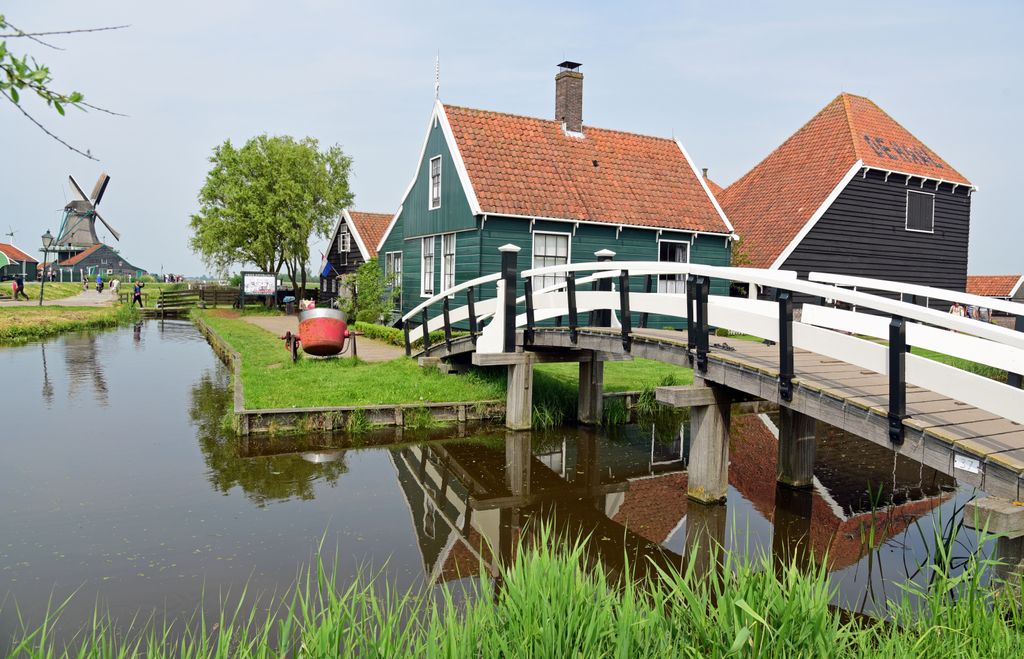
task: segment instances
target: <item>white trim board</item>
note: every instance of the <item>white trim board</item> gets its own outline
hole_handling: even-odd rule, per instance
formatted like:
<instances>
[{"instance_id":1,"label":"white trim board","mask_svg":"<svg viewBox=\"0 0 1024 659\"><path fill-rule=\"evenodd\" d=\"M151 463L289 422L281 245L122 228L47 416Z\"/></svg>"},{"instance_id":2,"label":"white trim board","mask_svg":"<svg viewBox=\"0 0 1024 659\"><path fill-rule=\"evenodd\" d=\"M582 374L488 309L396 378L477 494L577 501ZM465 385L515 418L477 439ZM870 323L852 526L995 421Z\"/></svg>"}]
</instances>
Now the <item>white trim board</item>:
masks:
<instances>
[{"instance_id":1,"label":"white trim board","mask_svg":"<svg viewBox=\"0 0 1024 659\"><path fill-rule=\"evenodd\" d=\"M1010 299L1014 298L1024 285L1024 274L1018 280L1017 284L1011 288L1009 295Z\"/></svg>"},{"instance_id":2,"label":"white trim board","mask_svg":"<svg viewBox=\"0 0 1024 659\"><path fill-rule=\"evenodd\" d=\"M734 234L718 232L712 232L693 229L670 227L663 227L617 222L609 222L590 220L582 220L544 216L517 215L513 214L488 212L483 215L488 218L496 217L518 219L522 220L554 222L574 224L582 224L615 228L626 227L659 232L672 232L729 238Z\"/></svg>"},{"instance_id":3,"label":"white trim board","mask_svg":"<svg viewBox=\"0 0 1024 659\"><path fill-rule=\"evenodd\" d=\"M813 228L850 182L864 166L862 161L858 160L848 171L833 189L789 244L776 258L768 268L772 270L779 270L785 262L797 247Z\"/></svg>"},{"instance_id":4,"label":"white trim board","mask_svg":"<svg viewBox=\"0 0 1024 659\"><path fill-rule=\"evenodd\" d=\"M378 245L377 246L377 252L380 253L384 245L389 238L390 234L393 230L402 212L404 206L400 205L398 211L393 215L392 219L386 228Z\"/></svg>"},{"instance_id":5,"label":"white trim board","mask_svg":"<svg viewBox=\"0 0 1024 659\"><path fill-rule=\"evenodd\" d=\"M349 209L344 209L342 215L349 229L349 233L354 237L357 246L364 261L365 262L370 260L369 252L357 228L355 223L350 214ZM334 240L337 235L337 230L331 239ZM378 248L377 252L380 253Z\"/></svg>"},{"instance_id":6,"label":"white trim board","mask_svg":"<svg viewBox=\"0 0 1024 659\"><path fill-rule=\"evenodd\" d=\"M698 171L693 161L685 148L679 140L675 139L675 143L682 153L693 174L698 181L729 231L731 236L736 235L734 227L728 219L703 177Z\"/></svg>"}]
</instances>

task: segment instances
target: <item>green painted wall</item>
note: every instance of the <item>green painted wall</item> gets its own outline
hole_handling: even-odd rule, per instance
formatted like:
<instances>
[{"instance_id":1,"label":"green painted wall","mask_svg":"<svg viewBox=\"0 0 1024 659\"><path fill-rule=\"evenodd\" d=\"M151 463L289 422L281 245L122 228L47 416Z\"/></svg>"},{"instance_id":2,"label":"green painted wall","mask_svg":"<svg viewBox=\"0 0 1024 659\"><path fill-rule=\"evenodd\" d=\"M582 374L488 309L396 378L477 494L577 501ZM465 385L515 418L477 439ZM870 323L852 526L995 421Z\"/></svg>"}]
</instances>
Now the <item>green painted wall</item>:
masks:
<instances>
[{"instance_id":1,"label":"green painted wall","mask_svg":"<svg viewBox=\"0 0 1024 659\"><path fill-rule=\"evenodd\" d=\"M407 238L475 228L476 220L472 213L441 128L439 124L431 127L424 156L419 165L416 180L402 207L403 235ZM429 175L430 159L439 155L442 157L441 178L441 207L433 210L429 210Z\"/></svg>"}]
</instances>

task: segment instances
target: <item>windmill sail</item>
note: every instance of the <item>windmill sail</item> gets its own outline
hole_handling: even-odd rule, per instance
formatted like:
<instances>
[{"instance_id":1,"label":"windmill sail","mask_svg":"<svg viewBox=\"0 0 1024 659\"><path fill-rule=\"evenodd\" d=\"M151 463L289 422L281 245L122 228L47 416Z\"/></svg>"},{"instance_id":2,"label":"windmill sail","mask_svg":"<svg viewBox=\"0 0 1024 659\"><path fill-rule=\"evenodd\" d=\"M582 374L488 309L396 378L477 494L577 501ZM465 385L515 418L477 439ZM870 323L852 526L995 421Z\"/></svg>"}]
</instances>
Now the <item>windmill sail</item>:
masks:
<instances>
[{"instance_id":1,"label":"windmill sail","mask_svg":"<svg viewBox=\"0 0 1024 659\"><path fill-rule=\"evenodd\" d=\"M60 246L70 245L74 247L88 247L100 242L96 234L95 223L98 218L116 239L120 241L120 234L101 216L96 212L96 206L100 203L110 179L107 173L102 173L96 183L91 194L87 196L83 189L73 177L69 175L69 181L73 194L76 198L67 203L64 209L64 218L56 242Z\"/></svg>"}]
</instances>

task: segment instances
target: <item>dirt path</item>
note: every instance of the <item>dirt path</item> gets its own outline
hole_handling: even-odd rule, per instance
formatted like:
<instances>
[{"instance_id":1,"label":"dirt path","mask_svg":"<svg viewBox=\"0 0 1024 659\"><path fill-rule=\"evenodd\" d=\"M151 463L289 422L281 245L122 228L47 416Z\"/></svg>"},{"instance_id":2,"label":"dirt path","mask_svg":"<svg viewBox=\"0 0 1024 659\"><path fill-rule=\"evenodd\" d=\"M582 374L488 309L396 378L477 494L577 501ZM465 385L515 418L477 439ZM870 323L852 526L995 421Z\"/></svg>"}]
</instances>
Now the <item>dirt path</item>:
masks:
<instances>
[{"instance_id":1,"label":"dirt path","mask_svg":"<svg viewBox=\"0 0 1024 659\"><path fill-rule=\"evenodd\" d=\"M404 355L404 349L361 336L357 338L356 345L358 356L361 360L369 362L378 362L389 361ZM268 331L277 336L283 336L287 331L298 332L298 316L247 316L241 318L245 321Z\"/></svg>"},{"instance_id":2,"label":"dirt path","mask_svg":"<svg viewBox=\"0 0 1024 659\"><path fill-rule=\"evenodd\" d=\"M60 299L43 301L43 306L101 307L110 306L116 303L118 298L106 289L101 293L97 293L93 288L69 297ZM39 306L38 299L14 301L5 299L0 301L0 308L26 306Z\"/></svg>"}]
</instances>

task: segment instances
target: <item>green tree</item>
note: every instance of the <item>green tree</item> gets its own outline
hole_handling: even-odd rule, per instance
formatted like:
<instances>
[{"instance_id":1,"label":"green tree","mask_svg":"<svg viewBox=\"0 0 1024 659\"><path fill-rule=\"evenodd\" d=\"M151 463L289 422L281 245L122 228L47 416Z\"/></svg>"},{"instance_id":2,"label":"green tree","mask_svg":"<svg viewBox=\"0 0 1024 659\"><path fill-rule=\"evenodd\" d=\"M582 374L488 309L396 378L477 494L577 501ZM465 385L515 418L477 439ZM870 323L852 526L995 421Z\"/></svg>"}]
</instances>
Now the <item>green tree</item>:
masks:
<instances>
[{"instance_id":1,"label":"green tree","mask_svg":"<svg viewBox=\"0 0 1024 659\"><path fill-rule=\"evenodd\" d=\"M360 265L356 272L345 276L341 284L348 295L338 299L340 307L353 321L379 323L394 307L393 291L389 288L376 256Z\"/></svg>"},{"instance_id":2,"label":"green tree","mask_svg":"<svg viewBox=\"0 0 1024 659\"><path fill-rule=\"evenodd\" d=\"M191 217L191 246L212 268L225 269L231 265L251 263L266 272L278 273L284 266L295 290L304 292L309 258L309 241L313 235L326 236L340 211L353 202L348 183L351 161L337 144L321 151L317 140L307 137L297 141L293 137L259 135L237 149L229 140L214 148L210 161L212 166L198 195L200 210Z\"/></svg>"},{"instance_id":3,"label":"green tree","mask_svg":"<svg viewBox=\"0 0 1024 659\"><path fill-rule=\"evenodd\" d=\"M85 111L92 109L120 116L116 113L86 102L82 93L77 91L62 92L55 89L50 69L29 56L16 54L9 50L7 39L22 39L60 50L55 46L45 41L41 37L87 32L95 32L122 29L127 25L84 29L34 32L21 30L9 22L4 15L0 14L0 95L12 104L30 121L46 134L71 150L93 160L97 160L88 150L84 152L66 142L43 126L22 104L22 93L32 93L60 115L65 115L65 107L71 107Z\"/></svg>"}]
</instances>

